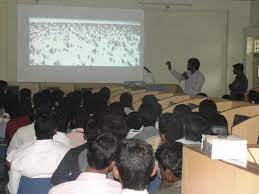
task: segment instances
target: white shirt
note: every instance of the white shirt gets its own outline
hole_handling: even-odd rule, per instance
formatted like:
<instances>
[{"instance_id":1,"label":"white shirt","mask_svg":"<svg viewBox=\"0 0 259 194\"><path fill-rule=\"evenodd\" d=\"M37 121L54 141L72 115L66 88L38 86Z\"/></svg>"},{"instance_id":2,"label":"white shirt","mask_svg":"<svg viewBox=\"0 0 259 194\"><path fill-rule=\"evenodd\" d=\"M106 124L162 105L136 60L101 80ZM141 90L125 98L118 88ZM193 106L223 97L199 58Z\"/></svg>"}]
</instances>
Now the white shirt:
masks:
<instances>
[{"instance_id":1,"label":"white shirt","mask_svg":"<svg viewBox=\"0 0 259 194\"><path fill-rule=\"evenodd\" d=\"M121 190L121 185L119 182L109 179L107 179L105 174L104 174L86 172L81 174L80 174L78 178L74 181L73 181L58 185L52 188L49 192L49 194L120 194Z\"/></svg>"},{"instance_id":2,"label":"white shirt","mask_svg":"<svg viewBox=\"0 0 259 194\"><path fill-rule=\"evenodd\" d=\"M129 139L129 138L133 138L133 137L141 132L142 132L142 131L144 127L142 126L141 128L137 130L135 129L130 129L128 133L126 138Z\"/></svg>"},{"instance_id":3,"label":"white shirt","mask_svg":"<svg viewBox=\"0 0 259 194\"><path fill-rule=\"evenodd\" d=\"M128 189L123 189L121 193L122 194L148 194L148 191L147 190L141 191L134 190Z\"/></svg>"},{"instance_id":4,"label":"white shirt","mask_svg":"<svg viewBox=\"0 0 259 194\"><path fill-rule=\"evenodd\" d=\"M198 70L193 73L193 74L189 71L186 72L188 76L188 79L186 80L185 81L184 93L188 95L196 95L200 93L203 85L205 81L205 78L203 74ZM171 72L171 73L176 79L180 81L184 80L184 78L181 73L178 72L174 70L173 70L169 72Z\"/></svg>"},{"instance_id":5,"label":"white shirt","mask_svg":"<svg viewBox=\"0 0 259 194\"><path fill-rule=\"evenodd\" d=\"M31 124L20 128L19 128L15 134L14 135L8 147L7 152L7 161L11 162L13 157L14 151L24 146L32 144L36 139L35 131L34 127L34 123ZM59 132L57 132L57 133L53 138L54 141L61 143L65 146L71 148L72 148L72 144L70 140L66 135L66 134Z\"/></svg>"},{"instance_id":6,"label":"white shirt","mask_svg":"<svg viewBox=\"0 0 259 194\"><path fill-rule=\"evenodd\" d=\"M31 178L50 178L69 149L69 148L65 147L61 144L52 140L51 138L47 140L37 140L31 144L27 146L21 148L15 151L11 164L11 168L9 172L9 179L8 188L11 194L16 194L18 190L20 179L22 175Z\"/></svg>"},{"instance_id":7,"label":"white shirt","mask_svg":"<svg viewBox=\"0 0 259 194\"><path fill-rule=\"evenodd\" d=\"M186 137L179 139L174 142L176 142L181 143L185 145L195 145L193 144L197 145L200 145L201 143L202 142L191 141L184 138Z\"/></svg>"}]
</instances>

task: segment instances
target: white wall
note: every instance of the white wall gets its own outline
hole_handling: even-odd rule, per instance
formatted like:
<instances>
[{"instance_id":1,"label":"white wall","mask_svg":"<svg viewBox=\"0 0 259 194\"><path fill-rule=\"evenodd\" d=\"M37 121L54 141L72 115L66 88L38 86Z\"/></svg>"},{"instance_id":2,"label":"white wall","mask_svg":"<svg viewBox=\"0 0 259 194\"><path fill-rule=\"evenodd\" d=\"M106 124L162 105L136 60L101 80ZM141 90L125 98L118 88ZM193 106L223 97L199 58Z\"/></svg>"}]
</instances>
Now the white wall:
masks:
<instances>
[{"instance_id":1,"label":"white wall","mask_svg":"<svg viewBox=\"0 0 259 194\"><path fill-rule=\"evenodd\" d=\"M254 0L256 1L251 2L251 24L254 25L259 25L259 0Z\"/></svg>"},{"instance_id":2,"label":"white wall","mask_svg":"<svg viewBox=\"0 0 259 194\"><path fill-rule=\"evenodd\" d=\"M177 40L177 37L172 38L170 41L166 42L163 36L166 35L170 38L169 33L178 28L183 27L184 23L180 19L182 14L185 19L189 17L192 19L198 18L201 13L229 13L228 24L227 29L221 29L218 34L222 34L223 30L228 30L226 36L222 35L222 39L227 38L227 47L226 60L221 62L225 64L219 64L221 68L225 66L228 67L221 72L214 71L216 66L210 66L209 62L206 60L202 63L205 73L209 73L209 77L207 79L223 77L224 79L224 71L227 71L227 80L228 84L233 79L232 70L232 64L242 61L243 48L242 35L242 29L250 24L250 2L245 1L219 0L193 0L193 6L187 10L184 8L178 8L181 10L170 10L166 13L162 7L145 7L146 16L145 19L146 27L145 36L149 37L153 37L153 42L162 48L166 49L165 54L158 53L154 47L155 46L150 46L150 42L145 42L145 54L144 59L152 70L155 70L156 78L158 82L168 83L174 81L170 75L163 69L157 66L161 63L169 56L166 52L173 40ZM7 20L8 32L8 37L6 37L8 41L8 48L2 50L6 50L8 55L6 65L1 64L0 71L5 70L6 73L1 73L0 76L9 81L16 81L16 0L0 0L7 2L6 13L4 17L1 9L0 21ZM128 8L143 8L137 4L137 0L54 0L40 0L40 3L47 4L51 4L80 6L105 7ZM223 93L225 83L221 82L217 82L217 85L222 87L219 89L214 89L215 85L212 80L206 86L206 91L209 90L209 93L214 95ZM177 59L179 62L179 70L183 70L182 65L185 66L184 59ZM194 37L200 37L198 29L193 29L193 33ZM31 0L18 0L18 3L29 3L34 2ZM203 20L211 26L214 23L213 18L211 21L207 20ZM220 56L219 62L224 57L222 53L217 53L216 56ZM206 58L207 54L208 53L204 52L200 58ZM159 24L159 20L165 22L159 26L160 28L154 24ZM5 45L3 40L1 39L0 45ZM193 56L198 53L190 53L189 56ZM1 30L6 24L1 23ZM173 24L176 26L169 26L165 24ZM207 34L213 39L213 34ZM6 54L1 50L1 56ZM178 14L177 18L180 18L176 20L175 14ZM206 49L206 42L202 42L205 46ZM219 18L216 25L219 25ZM194 39L194 43L200 44L198 43ZM181 53L177 56L182 56ZM155 18L154 22L151 21ZM153 60L151 61L151 55ZM211 54L212 50L209 51Z\"/></svg>"}]
</instances>

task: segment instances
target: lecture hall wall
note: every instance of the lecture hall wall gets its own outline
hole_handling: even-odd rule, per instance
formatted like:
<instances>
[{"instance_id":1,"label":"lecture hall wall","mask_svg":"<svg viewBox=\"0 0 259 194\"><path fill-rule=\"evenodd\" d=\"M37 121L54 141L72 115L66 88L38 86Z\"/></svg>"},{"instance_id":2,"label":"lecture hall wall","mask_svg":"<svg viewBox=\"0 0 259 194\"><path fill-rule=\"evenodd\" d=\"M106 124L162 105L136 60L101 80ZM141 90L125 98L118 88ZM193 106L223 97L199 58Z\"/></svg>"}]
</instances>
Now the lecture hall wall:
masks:
<instances>
[{"instance_id":1,"label":"lecture hall wall","mask_svg":"<svg viewBox=\"0 0 259 194\"><path fill-rule=\"evenodd\" d=\"M250 25L251 20L253 21L251 13L258 14L251 6L251 2L247 1L221 0L193 0L193 5L191 8L179 7L165 11L164 7L156 6L145 6L145 23L144 64L154 72L157 83L176 83L163 64L168 59L172 59L177 70L184 71L186 67L186 61L189 57L198 56L201 60L201 69L206 75L206 83L203 90L213 96L218 96L226 92L226 87L233 78L232 71L232 65L238 62L242 62L243 49L242 38L242 29ZM18 3L33 3L33 0L0 0L0 78L12 82L16 82L17 67L16 54L16 37L17 29L16 8ZM142 9L137 0L43 0L39 0L40 4L64 5L69 6L81 6L111 8Z\"/></svg>"}]
</instances>

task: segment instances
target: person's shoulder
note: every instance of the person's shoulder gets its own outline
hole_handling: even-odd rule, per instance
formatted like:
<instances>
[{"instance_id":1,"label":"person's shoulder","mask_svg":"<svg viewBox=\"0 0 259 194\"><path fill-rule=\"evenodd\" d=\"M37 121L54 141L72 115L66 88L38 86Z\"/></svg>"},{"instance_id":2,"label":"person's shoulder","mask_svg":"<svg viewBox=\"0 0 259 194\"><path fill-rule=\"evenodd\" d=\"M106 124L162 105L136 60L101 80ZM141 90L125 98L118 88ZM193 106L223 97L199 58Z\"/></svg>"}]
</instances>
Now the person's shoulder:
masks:
<instances>
[{"instance_id":1,"label":"person's shoulder","mask_svg":"<svg viewBox=\"0 0 259 194\"><path fill-rule=\"evenodd\" d=\"M69 182L63 183L53 187L49 192L49 194L62 194L66 193L67 194L72 193L70 194L74 193L74 191L77 187L77 182L75 181L71 181Z\"/></svg>"}]
</instances>

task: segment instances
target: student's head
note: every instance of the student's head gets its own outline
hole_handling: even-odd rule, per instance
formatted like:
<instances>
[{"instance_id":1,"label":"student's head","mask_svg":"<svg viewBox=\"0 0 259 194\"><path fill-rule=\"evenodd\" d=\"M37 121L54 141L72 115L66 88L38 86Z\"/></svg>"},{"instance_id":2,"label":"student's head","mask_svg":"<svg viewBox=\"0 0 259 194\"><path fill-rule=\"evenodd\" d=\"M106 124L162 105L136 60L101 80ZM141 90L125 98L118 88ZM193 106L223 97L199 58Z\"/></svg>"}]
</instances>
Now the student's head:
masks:
<instances>
[{"instance_id":1,"label":"student's head","mask_svg":"<svg viewBox=\"0 0 259 194\"><path fill-rule=\"evenodd\" d=\"M111 92L109 88L107 87L103 87L103 89L102 87L98 93L101 95L99 96L102 96L105 100L106 101L108 102L109 101Z\"/></svg>"},{"instance_id":2,"label":"student's head","mask_svg":"<svg viewBox=\"0 0 259 194\"><path fill-rule=\"evenodd\" d=\"M17 103L13 104L12 103L9 107L9 111L8 111L10 115L11 118L15 118L26 115L26 113L24 109L24 108L20 102Z\"/></svg>"},{"instance_id":3,"label":"student's head","mask_svg":"<svg viewBox=\"0 0 259 194\"><path fill-rule=\"evenodd\" d=\"M40 114L47 113L51 112L52 108L52 104L49 98L41 97L39 97L38 101L37 99L37 104L35 106L35 113L36 115Z\"/></svg>"},{"instance_id":4,"label":"student's head","mask_svg":"<svg viewBox=\"0 0 259 194\"><path fill-rule=\"evenodd\" d=\"M5 81L4 80L0 80L0 94L1 94L6 92L8 83Z\"/></svg>"},{"instance_id":5,"label":"student's head","mask_svg":"<svg viewBox=\"0 0 259 194\"><path fill-rule=\"evenodd\" d=\"M31 90L26 88L24 88L20 90L20 99L21 103L28 103L29 102L30 104L31 100Z\"/></svg>"},{"instance_id":6,"label":"student's head","mask_svg":"<svg viewBox=\"0 0 259 194\"><path fill-rule=\"evenodd\" d=\"M158 102L156 97L153 95L145 95L142 99L142 104L145 105L152 105L157 103Z\"/></svg>"},{"instance_id":7,"label":"student's head","mask_svg":"<svg viewBox=\"0 0 259 194\"><path fill-rule=\"evenodd\" d=\"M55 113L52 112L51 114L49 113L44 113L37 116L34 126L35 130L35 132L37 140L40 140L53 139L57 125L56 124L56 117Z\"/></svg>"},{"instance_id":8,"label":"student's head","mask_svg":"<svg viewBox=\"0 0 259 194\"><path fill-rule=\"evenodd\" d=\"M192 112L191 108L187 105L183 104L178 104L180 105L176 105L173 111L173 113L187 113Z\"/></svg>"},{"instance_id":9,"label":"student's head","mask_svg":"<svg viewBox=\"0 0 259 194\"><path fill-rule=\"evenodd\" d=\"M237 75L243 74L244 69L244 65L242 63L238 63L234 65L233 66L233 72L236 76Z\"/></svg>"},{"instance_id":10,"label":"student's head","mask_svg":"<svg viewBox=\"0 0 259 194\"><path fill-rule=\"evenodd\" d=\"M188 63L187 66L187 70L191 71L193 73L198 70L199 70L200 66L200 61L196 58L190 58L187 63Z\"/></svg>"},{"instance_id":11,"label":"student's head","mask_svg":"<svg viewBox=\"0 0 259 194\"><path fill-rule=\"evenodd\" d=\"M83 101L83 105L86 109L88 107L89 101L92 95L92 91L90 89L88 90L83 91L82 95Z\"/></svg>"},{"instance_id":12,"label":"student's head","mask_svg":"<svg viewBox=\"0 0 259 194\"><path fill-rule=\"evenodd\" d=\"M167 182L168 183L172 183L176 181L177 179L181 178L182 170L182 144L178 143L166 143L161 145L160 145L156 151L155 156L158 163L163 180Z\"/></svg>"},{"instance_id":13,"label":"student's head","mask_svg":"<svg viewBox=\"0 0 259 194\"><path fill-rule=\"evenodd\" d=\"M211 119L215 119L217 114L217 107L214 101L213 100L205 99L207 100L203 100L199 105L199 111L201 114L207 118Z\"/></svg>"},{"instance_id":14,"label":"student's head","mask_svg":"<svg viewBox=\"0 0 259 194\"><path fill-rule=\"evenodd\" d=\"M118 142L117 140L112 134L108 133L104 133L100 135L89 145L87 152L87 161L89 166L88 169L90 168L98 171L102 171L103 173L107 173L111 171L114 165L114 162L118 146Z\"/></svg>"},{"instance_id":15,"label":"student's head","mask_svg":"<svg viewBox=\"0 0 259 194\"><path fill-rule=\"evenodd\" d=\"M158 115L155 109L151 106L145 105L141 105L138 111L139 115L139 116L144 127L151 126L155 126L156 120L157 122Z\"/></svg>"},{"instance_id":16,"label":"student's head","mask_svg":"<svg viewBox=\"0 0 259 194\"><path fill-rule=\"evenodd\" d=\"M184 135L185 138L190 141L195 141L200 142L202 137L202 134L208 134L209 132L209 124L207 119L199 113L193 112L189 113L184 117L184 118L182 122L183 123Z\"/></svg>"},{"instance_id":17,"label":"student's head","mask_svg":"<svg viewBox=\"0 0 259 194\"><path fill-rule=\"evenodd\" d=\"M247 97L249 102L254 104L258 104L259 102L259 94L254 90L250 90Z\"/></svg>"},{"instance_id":18,"label":"student's head","mask_svg":"<svg viewBox=\"0 0 259 194\"><path fill-rule=\"evenodd\" d=\"M66 112L62 111L57 111L59 112L55 112L56 116L57 131L62 133L66 133L67 129L68 119Z\"/></svg>"},{"instance_id":19,"label":"student's head","mask_svg":"<svg viewBox=\"0 0 259 194\"><path fill-rule=\"evenodd\" d=\"M159 131L162 143L169 142L174 142L177 140L182 138L183 136L183 131L180 119L180 117L181 117L185 116L181 113L165 113L160 117L159 124Z\"/></svg>"},{"instance_id":20,"label":"student's head","mask_svg":"<svg viewBox=\"0 0 259 194\"><path fill-rule=\"evenodd\" d=\"M154 155L153 151L152 146L148 144L142 140L136 139L126 139L121 142L119 146L118 152L116 158L115 167L113 171L114 177L120 180L124 189L130 189L134 190L141 191L145 190L149 184L150 180L150 177L154 176L156 172Z\"/></svg>"},{"instance_id":21,"label":"student's head","mask_svg":"<svg viewBox=\"0 0 259 194\"><path fill-rule=\"evenodd\" d=\"M133 129L138 130L142 127L142 123L140 118L138 112L131 112L128 116L126 120L127 125L129 129Z\"/></svg>"},{"instance_id":22,"label":"student's head","mask_svg":"<svg viewBox=\"0 0 259 194\"><path fill-rule=\"evenodd\" d=\"M100 128L100 132L102 133L107 132L113 134L118 140L122 140L123 139L127 136L128 130L128 129L125 118L124 117L120 115L114 114L109 113L109 114L104 115L102 123Z\"/></svg>"},{"instance_id":23,"label":"student's head","mask_svg":"<svg viewBox=\"0 0 259 194\"><path fill-rule=\"evenodd\" d=\"M52 92L50 97L51 99L52 104L54 108L59 108L63 106L64 100L64 92L62 91L63 90L57 89Z\"/></svg>"},{"instance_id":24,"label":"student's head","mask_svg":"<svg viewBox=\"0 0 259 194\"><path fill-rule=\"evenodd\" d=\"M134 106L132 104L133 98L131 94L127 92L123 93L122 93L120 97L120 103L121 103L123 107L127 107L131 108Z\"/></svg>"},{"instance_id":25,"label":"student's head","mask_svg":"<svg viewBox=\"0 0 259 194\"><path fill-rule=\"evenodd\" d=\"M124 108L120 102L113 102L113 104L112 102L108 108L108 112L114 114L120 115L122 116L126 116L124 110Z\"/></svg>"}]
</instances>

